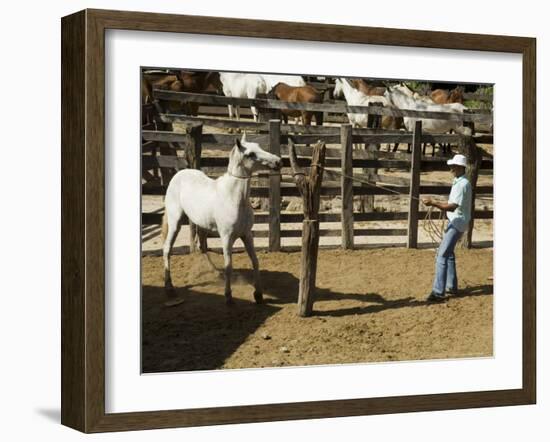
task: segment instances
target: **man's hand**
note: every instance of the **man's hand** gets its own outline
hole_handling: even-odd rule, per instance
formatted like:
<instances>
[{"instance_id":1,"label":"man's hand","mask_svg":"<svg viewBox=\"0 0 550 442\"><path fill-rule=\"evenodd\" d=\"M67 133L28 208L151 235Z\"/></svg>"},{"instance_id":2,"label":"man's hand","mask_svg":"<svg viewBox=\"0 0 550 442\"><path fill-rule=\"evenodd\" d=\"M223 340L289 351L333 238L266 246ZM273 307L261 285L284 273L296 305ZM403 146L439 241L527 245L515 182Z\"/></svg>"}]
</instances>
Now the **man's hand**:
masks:
<instances>
[{"instance_id":1,"label":"man's hand","mask_svg":"<svg viewBox=\"0 0 550 442\"><path fill-rule=\"evenodd\" d=\"M425 205L429 207L432 206L443 211L449 211L451 212L455 210L458 206L457 204L451 203L434 201L434 200L427 198L429 199L423 199L422 201Z\"/></svg>"}]
</instances>

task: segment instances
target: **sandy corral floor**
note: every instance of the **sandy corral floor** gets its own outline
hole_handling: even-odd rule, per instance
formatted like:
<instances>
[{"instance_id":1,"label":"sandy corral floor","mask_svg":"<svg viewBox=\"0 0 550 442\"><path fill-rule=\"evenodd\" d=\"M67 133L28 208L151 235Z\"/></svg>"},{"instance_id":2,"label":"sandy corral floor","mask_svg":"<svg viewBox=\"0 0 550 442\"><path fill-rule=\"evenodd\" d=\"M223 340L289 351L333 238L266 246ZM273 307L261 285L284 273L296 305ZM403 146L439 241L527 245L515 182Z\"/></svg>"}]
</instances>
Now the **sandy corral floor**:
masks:
<instances>
[{"instance_id":1,"label":"sandy corral floor","mask_svg":"<svg viewBox=\"0 0 550 442\"><path fill-rule=\"evenodd\" d=\"M493 250L489 248L456 251L460 288L459 295L441 304L427 304L425 299L430 290L434 264L434 249L411 250L400 247L368 250L321 250L318 263L317 292L314 316L301 319L297 314L297 301L300 252L259 253L265 303L257 306L253 301L250 262L244 253L234 254L233 295L237 305L227 308L223 295L223 281L199 254L173 256L172 261L174 283L177 289L177 302L170 302L164 295L162 261L159 256L142 256L142 366L144 372L168 372L172 371L329 364L490 356L493 350L493 287L492 282ZM222 267L222 257L214 253L209 254L218 268Z\"/></svg>"}]
</instances>

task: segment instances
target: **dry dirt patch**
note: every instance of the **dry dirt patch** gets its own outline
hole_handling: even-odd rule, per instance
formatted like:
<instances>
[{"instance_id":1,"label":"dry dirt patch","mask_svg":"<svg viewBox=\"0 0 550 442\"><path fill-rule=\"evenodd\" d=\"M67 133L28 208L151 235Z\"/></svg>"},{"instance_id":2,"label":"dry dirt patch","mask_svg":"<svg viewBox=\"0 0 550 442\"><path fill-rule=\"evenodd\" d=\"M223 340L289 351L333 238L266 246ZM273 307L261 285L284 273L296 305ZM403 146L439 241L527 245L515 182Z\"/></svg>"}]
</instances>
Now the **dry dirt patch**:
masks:
<instances>
[{"instance_id":1,"label":"dry dirt patch","mask_svg":"<svg viewBox=\"0 0 550 442\"><path fill-rule=\"evenodd\" d=\"M492 328L493 320L492 249L457 250L458 275L462 291L460 295L443 304L430 305L423 301L429 292L433 275L434 250L409 250L402 248L346 251L338 250L321 250L319 257L317 298L312 318L299 318L296 313L300 252L259 253L259 257L265 292L265 304L257 305L253 302L250 263L244 252L234 254L233 295L236 301L235 307L226 307L223 295L223 282L198 254L172 257L172 276L183 303L167 307L163 289L162 259L156 256L142 257L143 284L142 307L143 371L148 372L329 364L490 356L493 350ZM218 267L222 265L221 255L210 254Z\"/></svg>"}]
</instances>

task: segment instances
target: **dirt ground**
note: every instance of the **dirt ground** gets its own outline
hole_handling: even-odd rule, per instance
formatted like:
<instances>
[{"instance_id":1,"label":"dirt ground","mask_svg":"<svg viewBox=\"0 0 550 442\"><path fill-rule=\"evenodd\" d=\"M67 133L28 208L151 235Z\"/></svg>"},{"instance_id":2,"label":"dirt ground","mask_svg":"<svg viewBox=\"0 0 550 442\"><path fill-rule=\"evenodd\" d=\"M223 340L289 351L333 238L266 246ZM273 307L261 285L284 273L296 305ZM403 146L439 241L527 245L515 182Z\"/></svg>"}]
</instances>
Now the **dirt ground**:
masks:
<instances>
[{"instance_id":1,"label":"dirt ground","mask_svg":"<svg viewBox=\"0 0 550 442\"><path fill-rule=\"evenodd\" d=\"M430 290L434 264L434 249L383 248L368 250L321 250L318 263L317 292L313 318L300 318L297 314L297 301L300 252L259 253L265 303L261 305L254 304L251 269L248 257L243 253L234 254L233 295L237 305L227 308L223 295L223 281L199 254L172 257L172 273L177 292L176 302L167 302L163 288L162 258L155 256L142 256L142 368L145 373L178 371L290 366L491 356L493 351L493 250L489 248L456 251L460 290L459 295L441 304L427 304L425 299ZM218 268L222 267L222 256L209 253Z\"/></svg>"}]
</instances>

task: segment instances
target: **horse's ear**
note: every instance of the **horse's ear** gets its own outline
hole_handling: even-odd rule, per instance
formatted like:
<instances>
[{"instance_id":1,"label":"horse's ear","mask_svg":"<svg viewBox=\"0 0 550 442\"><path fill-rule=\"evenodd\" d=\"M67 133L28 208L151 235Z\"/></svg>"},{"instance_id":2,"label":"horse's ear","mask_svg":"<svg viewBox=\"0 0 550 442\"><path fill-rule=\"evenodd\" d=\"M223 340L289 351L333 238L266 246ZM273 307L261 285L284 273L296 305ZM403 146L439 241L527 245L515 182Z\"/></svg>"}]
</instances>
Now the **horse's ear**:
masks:
<instances>
[{"instance_id":1,"label":"horse's ear","mask_svg":"<svg viewBox=\"0 0 550 442\"><path fill-rule=\"evenodd\" d=\"M238 149L239 151L244 152L245 150L246 149L242 146L241 141L237 136L235 139L235 145Z\"/></svg>"},{"instance_id":2,"label":"horse's ear","mask_svg":"<svg viewBox=\"0 0 550 442\"><path fill-rule=\"evenodd\" d=\"M241 143L245 143L246 141L246 132L243 132L242 138L241 139Z\"/></svg>"}]
</instances>

